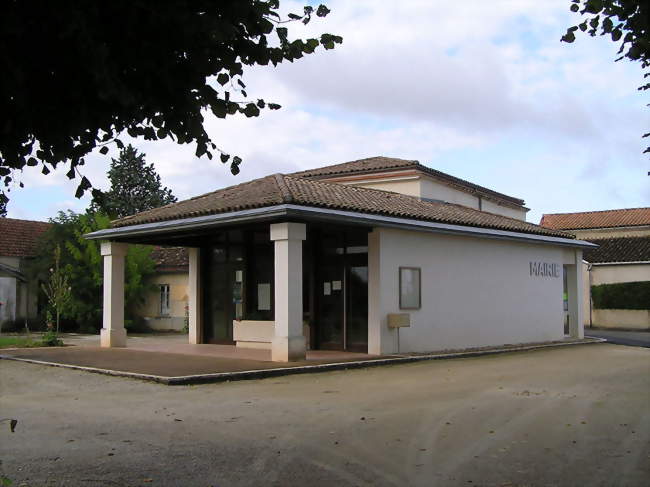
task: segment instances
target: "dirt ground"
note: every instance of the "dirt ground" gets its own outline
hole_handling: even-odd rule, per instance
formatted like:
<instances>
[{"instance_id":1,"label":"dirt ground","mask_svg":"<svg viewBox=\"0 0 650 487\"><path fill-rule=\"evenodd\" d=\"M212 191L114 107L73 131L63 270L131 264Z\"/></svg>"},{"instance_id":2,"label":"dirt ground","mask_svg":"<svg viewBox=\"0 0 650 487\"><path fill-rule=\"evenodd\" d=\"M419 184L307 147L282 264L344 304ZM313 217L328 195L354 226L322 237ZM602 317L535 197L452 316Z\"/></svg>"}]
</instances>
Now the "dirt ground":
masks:
<instances>
[{"instance_id":1,"label":"dirt ground","mask_svg":"<svg viewBox=\"0 0 650 487\"><path fill-rule=\"evenodd\" d=\"M598 344L499 355L220 384L174 387L71 370L0 360L0 417L20 420L13 435L7 423L0 424L0 470L16 486L194 486L269 485L468 486L647 485L650 480L650 349Z\"/></svg>"}]
</instances>

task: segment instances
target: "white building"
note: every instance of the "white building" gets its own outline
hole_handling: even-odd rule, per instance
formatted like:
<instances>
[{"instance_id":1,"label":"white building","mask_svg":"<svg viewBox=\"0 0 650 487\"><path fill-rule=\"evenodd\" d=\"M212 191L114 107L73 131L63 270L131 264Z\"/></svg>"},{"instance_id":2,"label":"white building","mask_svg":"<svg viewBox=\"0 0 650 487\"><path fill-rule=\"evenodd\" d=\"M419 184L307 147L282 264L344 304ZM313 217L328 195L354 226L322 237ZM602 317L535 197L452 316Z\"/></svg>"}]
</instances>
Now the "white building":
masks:
<instances>
[{"instance_id":1,"label":"white building","mask_svg":"<svg viewBox=\"0 0 650 487\"><path fill-rule=\"evenodd\" d=\"M87 235L102 240L105 270L103 346L124 346L123 309L123 264L126 245L136 243L189 247L189 339L191 343L230 343L242 347L271 348L274 361L304 359L306 348L362 351L374 354L440 350L563 339L563 274L567 281L571 337L582 337L582 249L592 246L567 233L526 223L524 202L431 169L414 161L376 157L289 175L276 174L117 220L111 228Z\"/></svg>"},{"instance_id":2,"label":"white building","mask_svg":"<svg viewBox=\"0 0 650 487\"><path fill-rule=\"evenodd\" d=\"M650 330L650 297L647 303L647 309L602 309L594 308L590 291L592 285L646 282L650 281L650 207L637 208L584 212L549 214L544 214L539 224L548 228L567 231L598 246L585 252L583 305L585 325L602 328L637 329Z\"/></svg>"}]
</instances>

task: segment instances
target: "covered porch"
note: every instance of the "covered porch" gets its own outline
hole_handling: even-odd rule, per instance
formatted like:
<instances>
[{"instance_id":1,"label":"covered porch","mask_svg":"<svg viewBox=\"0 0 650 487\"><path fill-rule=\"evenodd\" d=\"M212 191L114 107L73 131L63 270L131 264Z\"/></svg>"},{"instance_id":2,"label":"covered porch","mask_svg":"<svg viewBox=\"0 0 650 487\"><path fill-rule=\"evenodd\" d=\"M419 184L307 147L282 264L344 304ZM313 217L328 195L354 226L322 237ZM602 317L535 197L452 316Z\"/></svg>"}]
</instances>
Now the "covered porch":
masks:
<instances>
[{"instance_id":1,"label":"covered porch","mask_svg":"<svg viewBox=\"0 0 650 487\"><path fill-rule=\"evenodd\" d=\"M235 358L281 362L330 359L331 352L338 352L340 358L364 356L368 351L368 234L373 227L302 221L251 222L188 232L146 233L126 236L102 242L101 251L104 261L104 303L101 348L125 347L127 343L124 322L124 266L128 245L137 243L188 247L189 252L189 333L187 346L192 348L191 353L212 353L218 348L219 354Z\"/></svg>"}]
</instances>

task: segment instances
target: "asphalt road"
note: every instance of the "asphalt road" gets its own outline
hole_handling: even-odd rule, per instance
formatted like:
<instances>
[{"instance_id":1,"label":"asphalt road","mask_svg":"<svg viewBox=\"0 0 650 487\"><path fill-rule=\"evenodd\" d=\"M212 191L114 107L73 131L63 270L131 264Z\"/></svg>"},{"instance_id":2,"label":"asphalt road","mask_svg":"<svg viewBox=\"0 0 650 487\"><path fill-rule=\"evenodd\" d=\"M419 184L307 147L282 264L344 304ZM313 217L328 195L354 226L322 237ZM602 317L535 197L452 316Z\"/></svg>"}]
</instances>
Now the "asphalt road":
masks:
<instances>
[{"instance_id":1,"label":"asphalt road","mask_svg":"<svg viewBox=\"0 0 650 487\"><path fill-rule=\"evenodd\" d=\"M650 470L650 350L606 344L595 344L500 355L221 384L171 387L134 380L23 363L0 361L0 416L20 420L14 434L5 423L0 424L0 454L2 474L14 481L14 486L327 486L647 486Z\"/></svg>"},{"instance_id":2,"label":"asphalt road","mask_svg":"<svg viewBox=\"0 0 650 487\"><path fill-rule=\"evenodd\" d=\"M631 346L643 347L650 348L650 331L629 331L611 330L595 329L585 328L585 335L590 336L607 339L609 343Z\"/></svg>"}]
</instances>

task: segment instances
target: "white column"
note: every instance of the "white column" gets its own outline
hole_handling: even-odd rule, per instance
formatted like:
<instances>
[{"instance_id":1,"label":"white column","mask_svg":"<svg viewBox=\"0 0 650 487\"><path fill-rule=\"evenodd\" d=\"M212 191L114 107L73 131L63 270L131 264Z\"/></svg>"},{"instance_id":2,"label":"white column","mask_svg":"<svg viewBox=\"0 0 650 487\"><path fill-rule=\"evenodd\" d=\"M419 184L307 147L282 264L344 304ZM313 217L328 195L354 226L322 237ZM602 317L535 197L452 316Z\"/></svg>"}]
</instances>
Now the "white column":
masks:
<instances>
[{"instance_id":1,"label":"white column","mask_svg":"<svg viewBox=\"0 0 650 487\"><path fill-rule=\"evenodd\" d=\"M397 269L387 268L384 256L385 251L382 247L382 229L374 228L372 232L368 234L368 353L376 355L388 354L397 352L396 341L396 330L387 328L387 314L395 309L395 304L397 297Z\"/></svg>"},{"instance_id":2,"label":"white column","mask_svg":"<svg viewBox=\"0 0 650 487\"><path fill-rule=\"evenodd\" d=\"M188 292L189 320L189 344L195 344L202 343L202 313L201 298L202 294L200 260L200 249L196 248L188 248L189 264L189 288Z\"/></svg>"},{"instance_id":3,"label":"white column","mask_svg":"<svg viewBox=\"0 0 650 487\"><path fill-rule=\"evenodd\" d=\"M101 254L104 260L103 293L103 325L100 335L101 347L126 347L126 331L124 327L124 278L125 258L128 248L127 244L114 242L101 242Z\"/></svg>"},{"instance_id":4,"label":"white column","mask_svg":"<svg viewBox=\"0 0 650 487\"><path fill-rule=\"evenodd\" d=\"M272 341L272 360L280 362L303 360L306 356L306 342L303 333L303 313L302 244L306 237L306 229L305 224L297 223L279 223L270 225L270 239L275 242L274 254L275 318L274 337Z\"/></svg>"},{"instance_id":5,"label":"white column","mask_svg":"<svg viewBox=\"0 0 650 487\"><path fill-rule=\"evenodd\" d=\"M574 264L567 266L567 282L569 317L569 333L572 338L584 338L583 296L583 277L582 250L576 250Z\"/></svg>"}]
</instances>

